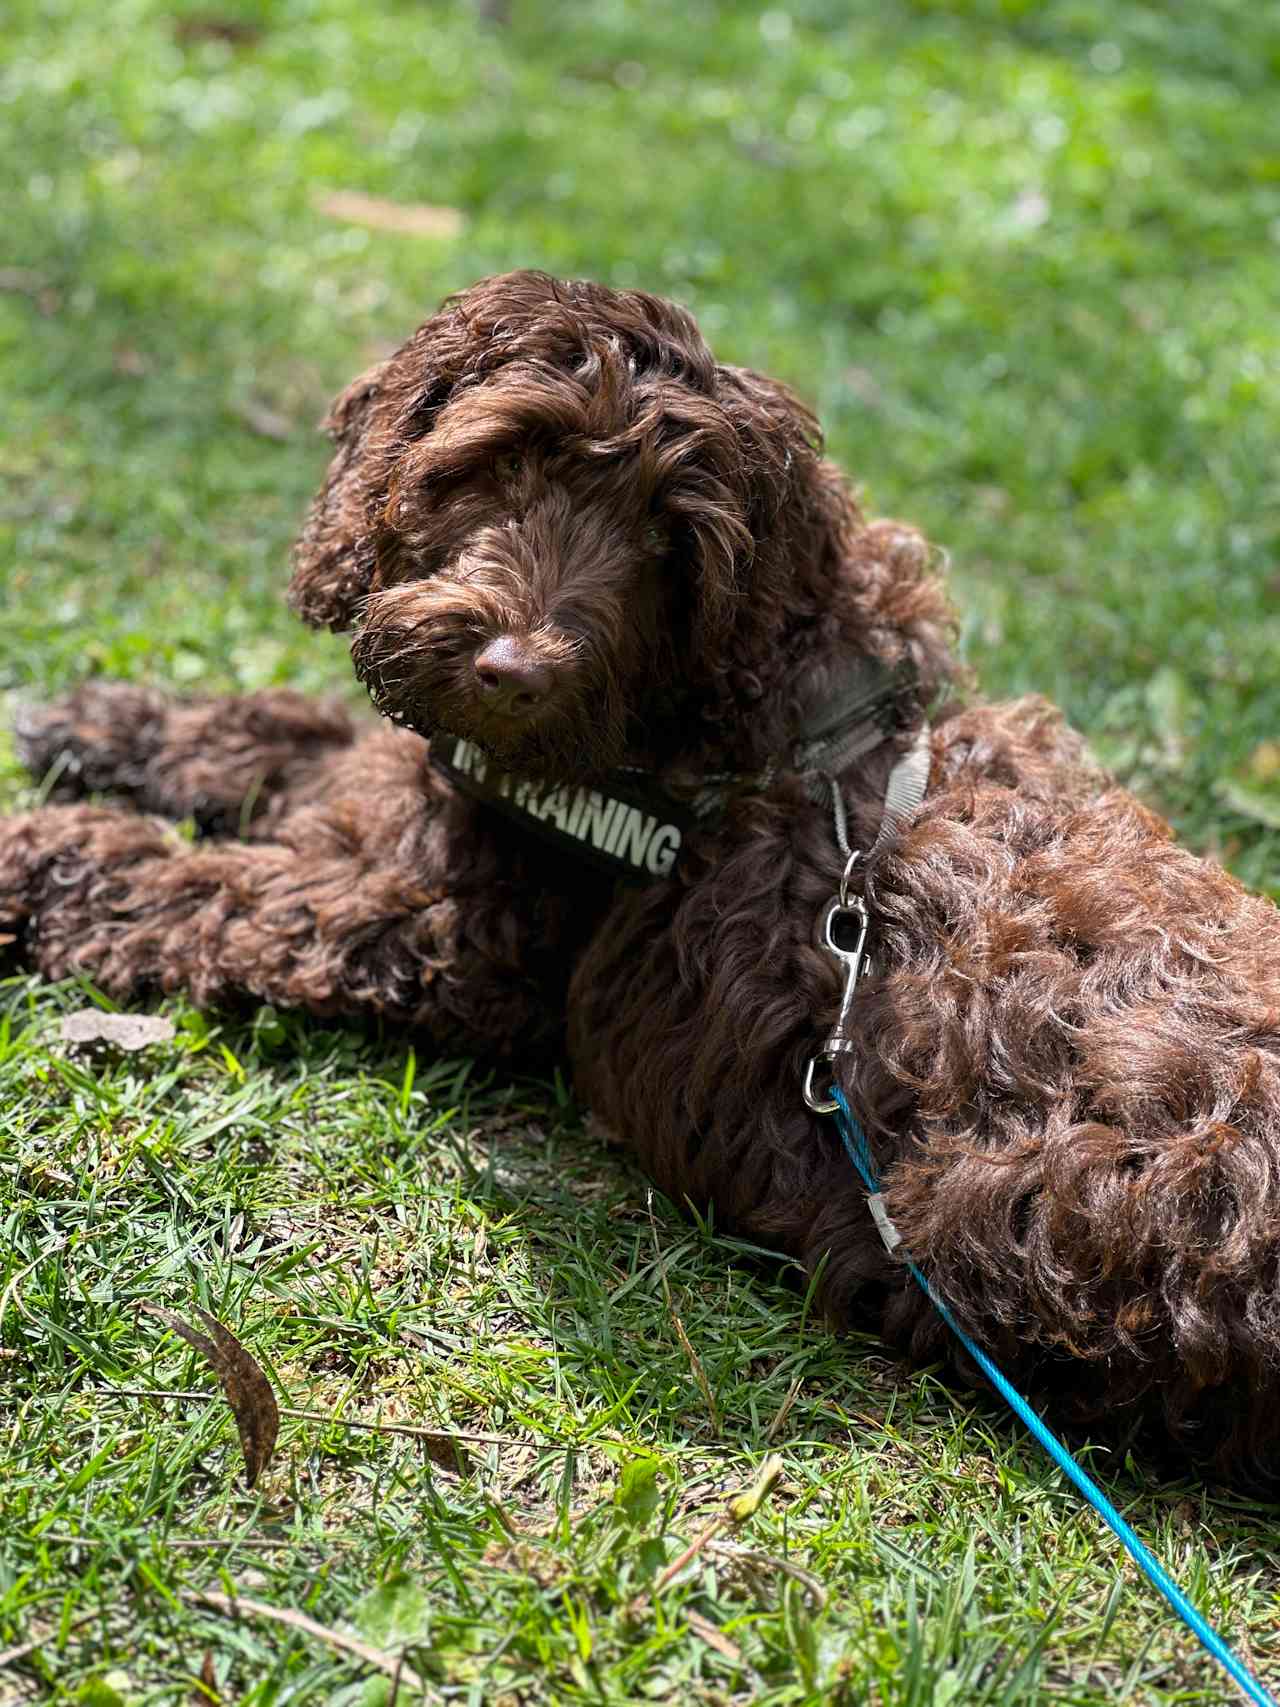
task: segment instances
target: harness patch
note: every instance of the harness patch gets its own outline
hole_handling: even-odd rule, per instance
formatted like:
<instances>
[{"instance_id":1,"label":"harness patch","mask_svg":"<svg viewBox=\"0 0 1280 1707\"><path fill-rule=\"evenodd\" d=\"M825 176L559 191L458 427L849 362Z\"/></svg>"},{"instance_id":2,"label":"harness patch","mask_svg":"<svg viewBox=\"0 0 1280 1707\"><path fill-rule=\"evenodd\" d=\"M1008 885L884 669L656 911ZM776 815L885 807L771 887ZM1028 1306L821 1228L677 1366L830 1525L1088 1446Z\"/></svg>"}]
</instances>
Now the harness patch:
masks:
<instances>
[{"instance_id":1,"label":"harness patch","mask_svg":"<svg viewBox=\"0 0 1280 1707\"><path fill-rule=\"evenodd\" d=\"M549 788L498 769L475 744L457 738L447 756L432 754L432 764L460 789L613 874L636 881L664 878L672 873L685 836L696 822L694 814L663 794L645 795L609 779L606 789L565 786Z\"/></svg>"}]
</instances>

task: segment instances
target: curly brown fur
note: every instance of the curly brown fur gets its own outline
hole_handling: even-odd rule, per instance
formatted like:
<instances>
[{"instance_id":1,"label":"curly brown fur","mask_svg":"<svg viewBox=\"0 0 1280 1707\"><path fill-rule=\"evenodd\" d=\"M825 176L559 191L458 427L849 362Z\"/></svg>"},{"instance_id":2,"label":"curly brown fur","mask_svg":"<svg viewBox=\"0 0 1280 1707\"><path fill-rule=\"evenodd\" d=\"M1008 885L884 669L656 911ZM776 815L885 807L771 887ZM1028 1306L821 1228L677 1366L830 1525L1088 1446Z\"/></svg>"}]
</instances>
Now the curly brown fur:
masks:
<instances>
[{"instance_id":1,"label":"curly brown fur","mask_svg":"<svg viewBox=\"0 0 1280 1707\"><path fill-rule=\"evenodd\" d=\"M953 1355L929 1306L881 1245L833 1128L800 1102L803 1067L839 1006L838 977L812 935L841 870L828 809L786 768L687 841L673 881L619 888L458 793L430 767L424 736L466 736L502 764L537 779L591 782L620 762L650 767L674 789L709 772L760 771L864 658L914 668L917 719L957 680L947 603L918 533L863 517L801 404L778 383L715 362L687 313L652 297L520 272L463 292L341 397L328 420L338 448L298 545L290 599L308 622L354 628L353 660L381 711L408 729L355 733L339 713L284 694L187 706L101 684L23 722L22 744L35 770L60 767L58 784L242 834L188 848L158 820L100 805L51 806L0 825L0 923L47 975L84 971L118 997L183 987L205 1002L252 996L325 1014L384 1014L454 1047L541 1061L567 1046L580 1091L674 1199L714 1207L720 1223L801 1258L837 1321L872 1320L915 1356ZM1174 846L1159 821L1099 773L1051 706L1028 699L1009 706L945 704L934 720L930 793L908 824L867 862L876 972L860 989L844 1085L874 1137L892 1217L965 1327L1067 1422L1140 1430L1221 1473L1266 1482L1280 1475L1280 917L1219 869ZM886 777L906 734L845 769L853 843L869 851L880 824Z\"/></svg>"},{"instance_id":2,"label":"curly brown fur","mask_svg":"<svg viewBox=\"0 0 1280 1707\"><path fill-rule=\"evenodd\" d=\"M271 690L235 699L174 701L153 690L129 684L90 679L56 707L25 707L14 722L18 757L35 776L50 777L49 795L59 798L106 791L128 799L139 808L179 819L192 818L203 831L247 830L268 806L295 792L306 776L355 737L353 721L338 703L317 701L287 690Z\"/></svg>"}]
</instances>

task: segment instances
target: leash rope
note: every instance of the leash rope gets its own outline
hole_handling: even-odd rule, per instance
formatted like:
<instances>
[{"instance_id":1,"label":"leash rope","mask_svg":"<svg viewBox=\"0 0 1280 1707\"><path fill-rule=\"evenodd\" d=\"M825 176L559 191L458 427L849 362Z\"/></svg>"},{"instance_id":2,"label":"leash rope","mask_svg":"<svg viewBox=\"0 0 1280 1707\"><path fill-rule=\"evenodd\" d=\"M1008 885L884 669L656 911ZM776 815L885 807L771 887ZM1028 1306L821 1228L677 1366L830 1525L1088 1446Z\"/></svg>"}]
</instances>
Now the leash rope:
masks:
<instances>
[{"instance_id":1,"label":"leash rope","mask_svg":"<svg viewBox=\"0 0 1280 1707\"><path fill-rule=\"evenodd\" d=\"M846 814L838 781L829 775L836 839L846 860L838 891L818 917L818 941L844 975L840 1009L832 1031L808 1065L803 1086L804 1101L812 1111L834 1116L842 1144L866 1189L869 1209L887 1254L896 1255L903 1237L889 1216L870 1142L838 1082L838 1058L857 1049L850 1022L859 981L869 968L867 952L871 920L865 903L849 886L861 856L848 845ZM1255 1707L1280 1707L1276 1699L1238 1657L1181 1590L1091 1476L981 1348L966 1333L916 1262L903 1252L901 1259L926 1297L989 1382L1093 1509L1102 1517L1144 1575ZM869 853L875 854L918 808L926 791L929 767L929 732L926 724L889 774L881 826Z\"/></svg>"},{"instance_id":2,"label":"leash rope","mask_svg":"<svg viewBox=\"0 0 1280 1707\"><path fill-rule=\"evenodd\" d=\"M905 1258L907 1268L942 1319L999 1394L1092 1507L1100 1514L1140 1569L1216 1661L1257 1707L1280 1707L1275 1698L1238 1657L1180 1589L1099 1486L992 1361L965 1332L915 1261ZM845 1149L867 1189L870 1208L886 1250L892 1255L901 1243L901 1236L887 1212L868 1138L838 1084L831 1088L838 1131Z\"/></svg>"}]
</instances>

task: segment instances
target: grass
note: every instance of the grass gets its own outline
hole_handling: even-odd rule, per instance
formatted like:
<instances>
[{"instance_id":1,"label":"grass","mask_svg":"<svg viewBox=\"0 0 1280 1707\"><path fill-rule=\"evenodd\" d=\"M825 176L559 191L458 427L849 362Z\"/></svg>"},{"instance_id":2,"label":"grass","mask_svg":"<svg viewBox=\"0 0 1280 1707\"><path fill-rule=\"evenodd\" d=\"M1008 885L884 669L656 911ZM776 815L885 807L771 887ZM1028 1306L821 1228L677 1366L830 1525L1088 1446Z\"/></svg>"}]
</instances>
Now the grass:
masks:
<instances>
[{"instance_id":1,"label":"grass","mask_svg":"<svg viewBox=\"0 0 1280 1707\"><path fill-rule=\"evenodd\" d=\"M7 430L0 452L0 687L47 694L92 670L211 690L344 682L342 643L303 634L280 607L287 544L324 457L309 428L331 392L456 285L518 263L649 286L689 302L726 356L782 373L813 399L875 509L911 516L951 550L970 655L993 692L1047 691L1190 841L1280 895L1277 486L1280 33L1266 6L1087 0L798 0L791 6L516 0L509 24L417 0L15 1L0 76L7 260L0 273ZM393 1682L327 1641L255 1615L232 1620L195 1596L236 1589L406 1656L440 1700L480 1702L1217 1703L1233 1695L995 1405L905 1373L870 1341L834 1342L775 1263L655 1203L557 1083L506 1083L479 1062L416 1060L408 1043L263 1012L235 1025L172 1003L176 1037L134 1058L73 1059L58 1045L57 1018L93 996L14 980L0 988L0 1455L0 1649L45 1639L0 1678L0 1701L342 1703L388 1701ZM1166 1484L1099 1451L1093 1461L1181 1582L1274 1682L1280 1675L1276 1511L1191 1484ZM273 1466L247 1493L225 1405L120 1392L217 1389L203 1364L139 1304L210 1309L240 1334L295 1409L484 1434L458 1476L409 1436L286 1417ZM330 218L319 203L338 188L460 211L461 235L412 238ZM659 1573L776 1449L784 1477L756 1515L656 1593ZM0 754L3 801L25 798L17 768Z\"/></svg>"}]
</instances>

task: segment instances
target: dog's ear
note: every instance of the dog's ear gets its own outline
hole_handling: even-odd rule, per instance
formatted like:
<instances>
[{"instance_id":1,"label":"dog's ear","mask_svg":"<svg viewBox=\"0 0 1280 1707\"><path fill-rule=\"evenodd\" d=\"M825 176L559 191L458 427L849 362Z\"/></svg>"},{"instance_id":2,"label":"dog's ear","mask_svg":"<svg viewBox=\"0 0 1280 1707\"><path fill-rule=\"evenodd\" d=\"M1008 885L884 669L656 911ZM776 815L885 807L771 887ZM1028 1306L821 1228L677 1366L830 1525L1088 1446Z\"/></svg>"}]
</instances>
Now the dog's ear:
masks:
<instances>
[{"instance_id":1,"label":"dog's ear","mask_svg":"<svg viewBox=\"0 0 1280 1707\"><path fill-rule=\"evenodd\" d=\"M702 434L703 452L715 472L721 492L708 491L708 502L689 517L700 574L700 601L705 619L713 629L723 621L739 628L748 606L766 611L779 597L785 600L787 587L814 554L813 532L841 523L843 515L834 512L821 452L821 433L815 416L784 384L747 368L721 366L716 369L713 399L728 432ZM856 515L852 500L842 493L836 499L836 512L846 505Z\"/></svg>"},{"instance_id":2,"label":"dog's ear","mask_svg":"<svg viewBox=\"0 0 1280 1707\"><path fill-rule=\"evenodd\" d=\"M766 545L778 528L808 520L813 503L825 501L821 428L814 413L785 383L747 368L721 366L717 370L716 397L732 421L746 478L753 531L758 546Z\"/></svg>"},{"instance_id":3,"label":"dog's ear","mask_svg":"<svg viewBox=\"0 0 1280 1707\"><path fill-rule=\"evenodd\" d=\"M504 320L530 301L554 297L554 281L532 273L518 273L485 280L450 298L393 355L364 372L335 400L323 424L336 443L336 452L295 547L288 599L293 610L311 626L341 630L351 627L362 600L371 592L380 552L395 550L395 532L385 517L396 470L408 447L427 436L440 409L459 381L501 358L508 332Z\"/></svg>"},{"instance_id":4,"label":"dog's ear","mask_svg":"<svg viewBox=\"0 0 1280 1707\"><path fill-rule=\"evenodd\" d=\"M868 521L841 471L823 455L821 429L812 411L782 383L745 368L718 368L717 398L733 423L747 475L746 513L752 540L749 561L736 567L740 597L729 644L730 655L757 660L786 657L793 634L804 631L806 655L814 656L814 621L855 641L858 649L892 666L909 660L924 704L960 673L954 653L955 621L931 546L916 529L890 520ZM757 661L755 676L767 674Z\"/></svg>"},{"instance_id":5,"label":"dog's ear","mask_svg":"<svg viewBox=\"0 0 1280 1707\"><path fill-rule=\"evenodd\" d=\"M352 626L361 602L371 591L380 553L394 544L394 529L387 524L386 511L395 469L409 446L429 433L436 415L476 353L465 310L475 291L450 299L397 350L353 381L334 401L322 426L336 442L336 451L295 546L288 600L291 608L311 626L342 630Z\"/></svg>"},{"instance_id":6,"label":"dog's ear","mask_svg":"<svg viewBox=\"0 0 1280 1707\"><path fill-rule=\"evenodd\" d=\"M349 385L332 404L323 425L337 445L322 488L314 500L294 550L292 576L288 592L289 606L310 626L341 630L351 626L356 605L369 591L374 562L375 501L380 482L374 465L386 454L385 433L378 433L379 421L386 416L385 380L392 360L376 364Z\"/></svg>"}]
</instances>

